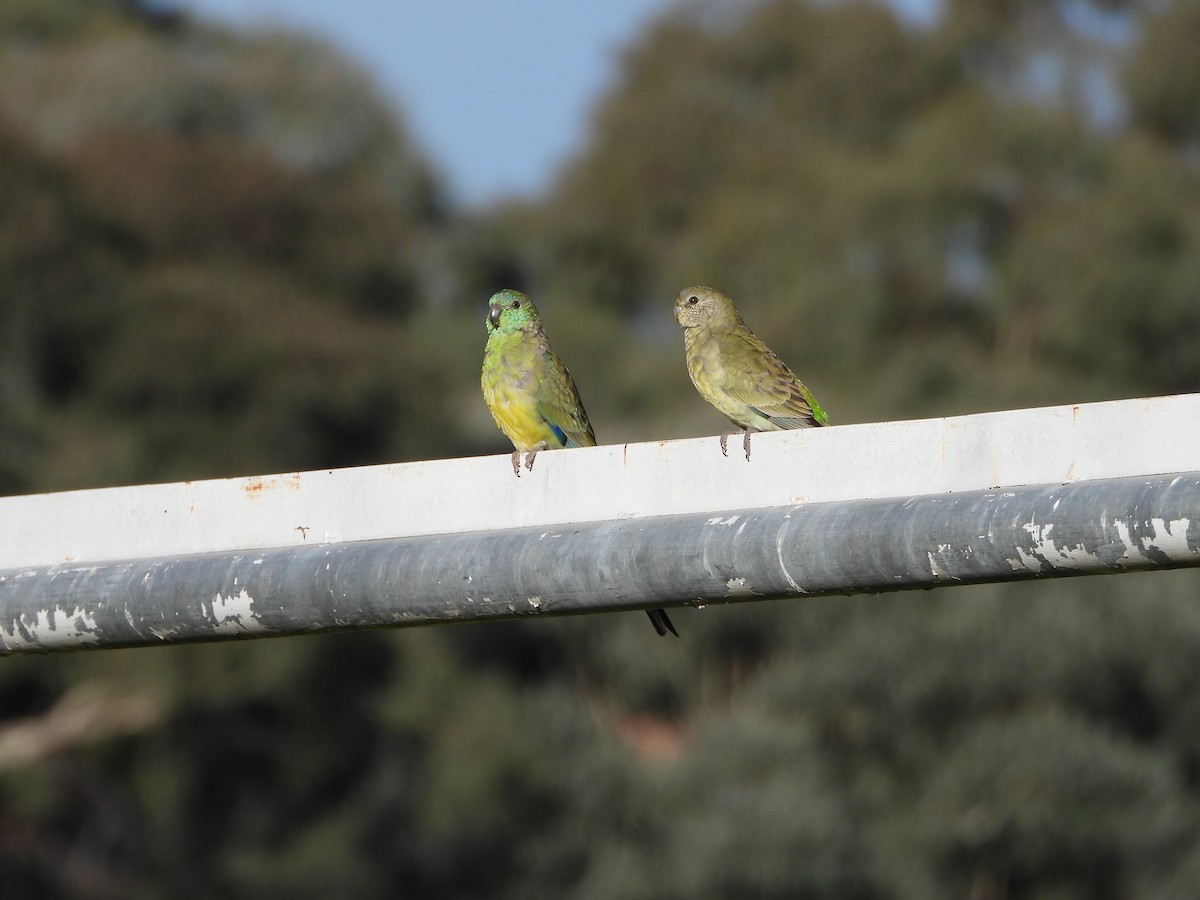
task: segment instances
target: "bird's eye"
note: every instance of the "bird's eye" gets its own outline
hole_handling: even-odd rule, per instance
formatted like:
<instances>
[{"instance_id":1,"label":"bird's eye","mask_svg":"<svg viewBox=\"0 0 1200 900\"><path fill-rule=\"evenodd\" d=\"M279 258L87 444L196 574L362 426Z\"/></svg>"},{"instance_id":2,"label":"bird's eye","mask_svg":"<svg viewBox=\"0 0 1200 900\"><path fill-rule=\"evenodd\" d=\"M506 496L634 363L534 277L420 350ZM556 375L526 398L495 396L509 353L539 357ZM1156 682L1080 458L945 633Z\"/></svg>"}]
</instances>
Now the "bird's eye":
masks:
<instances>
[{"instance_id":1,"label":"bird's eye","mask_svg":"<svg viewBox=\"0 0 1200 900\"><path fill-rule=\"evenodd\" d=\"M690 305L696 305L699 301L699 297L693 295L688 298L687 303Z\"/></svg>"},{"instance_id":2,"label":"bird's eye","mask_svg":"<svg viewBox=\"0 0 1200 900\"><path fill-rule=\"evenodd\" d=\"M520 309L521 304L519 300L513 300L510 305L512 309Z\"/></svg>"}]
</instances>

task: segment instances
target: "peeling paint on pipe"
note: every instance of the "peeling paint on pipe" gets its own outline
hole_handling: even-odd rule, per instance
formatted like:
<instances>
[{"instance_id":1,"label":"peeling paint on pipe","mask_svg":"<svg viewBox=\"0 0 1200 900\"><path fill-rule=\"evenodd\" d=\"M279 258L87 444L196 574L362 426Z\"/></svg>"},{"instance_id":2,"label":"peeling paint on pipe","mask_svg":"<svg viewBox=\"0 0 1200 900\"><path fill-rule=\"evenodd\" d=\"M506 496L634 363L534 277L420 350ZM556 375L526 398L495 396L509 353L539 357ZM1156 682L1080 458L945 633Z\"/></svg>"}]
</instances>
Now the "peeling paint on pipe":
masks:
<instances>
[{"instance_id":1,"label":"peeling paint on pipe","mask_svg":"<svg viewBox=\"0 0 1200 900\"><path fill-rule=\"evenodd\" d=\"M1115 479L903 498L736 510L580 524L125 561L0 571L0 654L123 647L289 635L311 632L662 607L939 587L1009 580L1200 566L1200 471L1174 475Z\"/></svg>"}]
</instances>

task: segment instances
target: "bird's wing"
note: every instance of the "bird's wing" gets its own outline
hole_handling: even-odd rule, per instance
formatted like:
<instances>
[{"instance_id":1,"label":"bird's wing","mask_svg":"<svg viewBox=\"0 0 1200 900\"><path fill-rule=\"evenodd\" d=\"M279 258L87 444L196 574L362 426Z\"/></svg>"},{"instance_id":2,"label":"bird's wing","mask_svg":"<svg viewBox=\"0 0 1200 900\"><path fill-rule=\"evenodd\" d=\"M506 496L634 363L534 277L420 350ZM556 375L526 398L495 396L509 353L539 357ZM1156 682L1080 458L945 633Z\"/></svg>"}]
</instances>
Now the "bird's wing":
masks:
<instances>
[{"instance_id":1,"label":"bird's wing","mask_svg":"<svg viewBox=\"0 0 1200 900\"><path fill-rule=\"evenodd\" d=\"M594 433L570 373L550 347L545 347L542 357L543 362L541 377L538 382L537 397L538 412L559 439L561 446L570 448L597 445Z\"/></svg>"},{"instance_id":2,"label":"bird's wing","mask_svg":"<svg viewBox=\"0 0 1200 900\"><path fill-rule=\"evenodd\" d=\"M829 424L828 416L808 390L774 352L752 333L728 335L729 343L725 352L739 364L726 366L724 389L730 396L786 429L825 425Z\"/></svg>"}]
</instances>

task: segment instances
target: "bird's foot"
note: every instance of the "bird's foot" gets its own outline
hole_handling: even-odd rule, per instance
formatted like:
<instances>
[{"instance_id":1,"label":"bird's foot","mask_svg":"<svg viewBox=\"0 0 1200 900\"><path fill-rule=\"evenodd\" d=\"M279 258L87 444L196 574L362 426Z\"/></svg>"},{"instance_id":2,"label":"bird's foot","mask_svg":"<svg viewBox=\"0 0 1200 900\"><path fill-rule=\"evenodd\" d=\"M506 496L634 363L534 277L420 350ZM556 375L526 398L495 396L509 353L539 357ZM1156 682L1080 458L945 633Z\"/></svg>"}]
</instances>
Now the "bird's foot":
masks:
<instances>
[{"instance_id":1,"label":"bird's foot","mask_svg":"<svg viewBox=\"0 0 1200 900\"><path fill-rule=\"evenodd\" d=\"M753 428L747 428L744 434L743 445L745 454L745 458L748 462L751 457L751 433L758 433L761 429Z\"/></svg>"},{"instance_id":2,"label":"bird's foot","mask_svg":"<svg viewBox=\"0 0 1200 900\"><path fill-rule=\"evenodd\" d=\"M525 454L525 467L527 471L531 471L537 454L542 450L548 449L548 444L543 442Z\"/></svg>"},{"instance_id":3,"label":"bird's foot","mask_svg":"<svg viewBox=\"0 0 1200 900\"><path fill-rule=\"evenodd\" d=\"M720 437L720 445L723 456L728 456L728 440L730 436L741 434L743 435L743 447L745 454L745 458L749 461L751 452L750 445L750 434L759 432L762 429L752 428L748 428L723 433Z\"/></svg>"},{"instance_id":4,"label":"bird's foot","mask_svg":"<svg viewBox=\"0 0 1200 900\"><path fill-rule=\"evenodd\" d=\"M521 454L519 450L514 450L511 455L511 460L514 473L517 477L520 477L520 468Z\"/></svg>"}]
</instances>

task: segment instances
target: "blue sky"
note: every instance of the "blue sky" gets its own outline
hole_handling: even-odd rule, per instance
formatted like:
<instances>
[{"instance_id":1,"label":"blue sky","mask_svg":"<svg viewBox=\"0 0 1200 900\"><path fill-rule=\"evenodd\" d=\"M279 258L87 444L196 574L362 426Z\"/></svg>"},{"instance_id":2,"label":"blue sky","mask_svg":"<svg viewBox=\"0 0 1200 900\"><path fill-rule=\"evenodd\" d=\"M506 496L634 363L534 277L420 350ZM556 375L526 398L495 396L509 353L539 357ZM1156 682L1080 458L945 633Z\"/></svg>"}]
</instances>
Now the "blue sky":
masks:
<instances>
[{"instance_id":1,"label":"blue sky","mask_svg":"<svg viewBox=\"0 0 1200 900\"><path fill-rule=\"evenodd\" d=\"M618 73L618 52L635 40L642 27L676 4L674 0L606 0L576 3L547 0L187 0L174 0L175 4L210 19L248 27L283 25L321 36L359 62L402 112L405 122L433 164L439 168L454 199L474 207L511 195L532 195L549 185L558 169L586 140L590 110ZM901 13L915 23L932 19L943 0L890 0Z\"/></svg>"},{"instance_id":2,"label":"blue sky","mask_svg":"<svg viewBox=\"0 0 1200 900\"><path fill-rule=\"evenodd\" d=\"M605 0L595 3L557 3L546 0L338 0L179 0L178 5L206 18L244 26L280 24L318 34L360 62L401 110L407 125L433 163L440 169L455 200L477 206L510 195L530 195L548 186L559 166L584 144L590 109L616 76L618 51L633 40L642 26L672 5L671 0Z\"/></svg>"}]
</instances>

